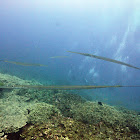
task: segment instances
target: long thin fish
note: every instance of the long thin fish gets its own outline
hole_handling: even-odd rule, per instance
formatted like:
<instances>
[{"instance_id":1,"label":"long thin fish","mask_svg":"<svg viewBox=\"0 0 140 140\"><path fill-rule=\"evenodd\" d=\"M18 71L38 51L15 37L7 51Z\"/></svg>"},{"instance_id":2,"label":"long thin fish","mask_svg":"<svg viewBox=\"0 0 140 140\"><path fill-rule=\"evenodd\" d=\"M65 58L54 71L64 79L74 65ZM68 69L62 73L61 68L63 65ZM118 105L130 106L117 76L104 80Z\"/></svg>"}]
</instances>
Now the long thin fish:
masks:
<instances>
[{"instance_id":1,"label":"long thin fish","mask_svg":"<svg viewBox=\"0 0 140 140\"><path fill-rule=\"evenodd\" d=\"M77 52L67 51L68 52L74 53L82 55L91 57L103 60L111 62L116 63L130 67L140 70L140 68L136 67L126 63L116 60L104 57L99 56L86 53L81 53Z\"/></svg>"},{"instance_id":2,"label":"long thin fish","mask_svg":"<svg viewBox=\"0 0 140 140\"><path fill-rule=\"evenodd\" d=\"M57 58L65 58L70 56L53 56L49 58L54 58L52 59Z\"/></svg>"},{"instance_id":3,"label":"long thin fish","mask_svg":"<svg viewBox=\"0 0 140 140\"><path fill-rule=\"evenodd\" d=\"M60 90L74 90L89 89L104 88L112 88L127 87L140 87L140 86L130 85L132 86L123 86L119 85L111 86L100 86L88 85L90 86L84 85L70 86L64 85L66 86L49 86L35 85L15 85L13 86L0 86L0 88L5 89L37 89L42 90L40 89L53 90L55 89Z\"/></svg>"},{"instance_id":4,"label":"long thin fish","mask_svg":"<svg viewBox=\"0 0 140 140\"><path fill-rule=\"evenodd\" d=\"M47 67L47 65L37 64L25 63L12 61L5 60L1 60L1 61L13 64L25 66L42 66Z\"/></svg>"}]
</instances>

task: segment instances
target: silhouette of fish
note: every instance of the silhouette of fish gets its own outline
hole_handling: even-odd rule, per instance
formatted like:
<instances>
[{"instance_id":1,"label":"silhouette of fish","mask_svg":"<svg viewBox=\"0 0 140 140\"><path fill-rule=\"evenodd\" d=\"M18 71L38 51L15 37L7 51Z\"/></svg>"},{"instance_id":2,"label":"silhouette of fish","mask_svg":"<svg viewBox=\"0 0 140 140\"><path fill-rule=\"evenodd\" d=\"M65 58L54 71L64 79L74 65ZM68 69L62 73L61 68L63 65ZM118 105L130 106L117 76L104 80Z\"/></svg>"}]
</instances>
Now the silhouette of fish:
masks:
<instances>
[{"instance_id":1,"label":"silhouette of fish","mask_svg":"<svg viewBox=\"0 0 140 140\"><path fill-rule=\"evenodd\" d=\"M5 60L0 60L1 61L13 64L25 66L42 66L47 67L47 65L40 64L36 64L26 63L18 62Z\"/></svg>"},{"instance_id":2,"label":"silhouette of fish","mask_svg":"<svg viewBox=\"0 0 140 140\"><path fill-rule=\"evenodd\" d=\"M88 85L84 85L80 86L82 85L68 86L69 85L61 86L50 86L36 85L15 85L11 86L0 86L0 89L37 89L42 90L40 89L53 90L55 89L60 90L76 90L85 89L89 89L104 88L111 88L115 87L113 88L126 87L140 87L140 86L130 85L132 86L123 86L119 85L111 86L96 86L92 85L86 86Z\"/></svg>"},{"instance_id":3,"label":"silhouette of fish","mask_svg":"<svg viewBox=\"0 0 140 140\"><path fill-rule=\"evenodd\" d=\"M70 56L52 56L54 57L49 57L52 58L65 58Z\"/></svg>"},{"instance_id":4,"label":"silhouette of fish","mask_svg":"<svg viewBox=\"0 0 140 140\"><path fill-rule=\"evenodd\" d=\"M120 61L108 58L99 56L86 53L81 53L77 52L67 51L68 52L74 53L86 56L91 57L98 59L99 59L111 62L123 65L134 68L140 70L140 68L134 66Z\"/></svg>"}]
</instances>

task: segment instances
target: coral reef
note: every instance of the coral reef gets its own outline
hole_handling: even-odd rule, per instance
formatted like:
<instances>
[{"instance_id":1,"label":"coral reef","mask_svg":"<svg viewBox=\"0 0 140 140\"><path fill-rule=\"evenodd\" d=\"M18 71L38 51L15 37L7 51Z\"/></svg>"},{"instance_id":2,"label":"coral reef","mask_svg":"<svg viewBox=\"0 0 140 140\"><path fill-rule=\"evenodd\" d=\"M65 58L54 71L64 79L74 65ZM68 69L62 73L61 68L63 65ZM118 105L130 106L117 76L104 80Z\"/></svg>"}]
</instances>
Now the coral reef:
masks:
<instances>
[{"instance_id":1,"label":"coral reef","mask_svg":"<svg viewBox=\"0 0 140 140\"><path fill-rule=\"evenodd\" d=\"M105 124L101 122L95 125L91 124L86 124L82 122L74 120L73 119L60 116L56 117L53 117L47 121L49 122L45 124L43 124L27 125L22 131L21 137L27 140L32 140L30 139L36 140L34 139L41 140L45 139L48 140L90 140L105 140L110 139L115 140L113 139L125 140L129 140L133 139L138 140L140 137L140 136L136 134L132 134L128 128L124 128L112 129L112 127L109 127L105 125Z\"/></svg>"},{"instance_id":2,"label":"coral reef","mask_svg":"<svg viewBox=\"0 0 140 140\"><path fill-rule=\"evenodd\" d=\"M48 90L26 89L7 89L2 91L3 95L0 98L0 139L10 139L8 140L17 139L25 140L36 139L40 140L46 139L51 140L73 140L77 139L88 140L110 139L131 140L133 139L138 140L140 139L140 116L137 112L128 110L124 108L119 108L107 105L101 102L90 102L86 100L80 96L75 94L71 91L59 90ZM21 85L37 85L42 84L36 82L23 80L14 76L0 74L0 82L10 86L18 84Z\"/></svg>"},{"instance_id":3,"label":"coral reef","mask_svg":"<svg viewBox=\"0 0 140 140\"><path fill-rule=\"evenodd\" d=\"M10 92L11 95L9 95L9 92L4 92L5 96L5 98L1 99L0 100L0 110L1 108L0 115L0 124L2 131L2 132L9 133L13 132L17 132L19 129L20 128L26 125L27 119L27 118L24 113L24 107L27 105L23 102L22 98L19 97L14 95L14 91L13 93Z\"/></svg>"},{"instance_id":4,"label":"coral reef","mask_svg":"<svg viewBox=\"0 0 140 140\"><path fill-rule=\"evenodd\" d=\"M34 104L27 108L28 114L28 118L27 116L28 120L28 123L33 123L31 124L40 123L46 123L48 122L48 118L49 120L51 117L61 115L60 111L55 107L55 106L44 103L37 103L35 104Z\"/></svg>"},{"instance_id":5,"label":"coral reef","mask_svg":"<svg viewBox=\"0 0 140 140\"><path fill-rule=\"evenodd\" d=\"M73 118L79 121L81 121L85 123L94 124L96 125L98 123L103 122L106 126L111 127L114 129L121 128L126 128L126 127L132 131L139 133L140 133L140 116L135 113L134 113L130 111L125 113L120 110L118 110L114 107L108 106L110 105L103 104L102 106L95 102L84 102L86 103L76 105L71 108L71 113L73 114Z\"/></svg>"},{"instance_id":6,"label":"coral reef","mask_svg":"<svg viewBox=\"0 0 140 140\"><path fill-rule=\"evenodd\" d=\"M86 102L86 100L75 94L71 94L65 93L66 94L60 93L56 94L53 96L53 99L52 104L54 104L59 110L60 108L60 110L63 115L64 116L68 117L72 117L71 109L73 105L74 106L75 106L80 103L82 104L82 103Z\"/></svg>"}]
</instances>

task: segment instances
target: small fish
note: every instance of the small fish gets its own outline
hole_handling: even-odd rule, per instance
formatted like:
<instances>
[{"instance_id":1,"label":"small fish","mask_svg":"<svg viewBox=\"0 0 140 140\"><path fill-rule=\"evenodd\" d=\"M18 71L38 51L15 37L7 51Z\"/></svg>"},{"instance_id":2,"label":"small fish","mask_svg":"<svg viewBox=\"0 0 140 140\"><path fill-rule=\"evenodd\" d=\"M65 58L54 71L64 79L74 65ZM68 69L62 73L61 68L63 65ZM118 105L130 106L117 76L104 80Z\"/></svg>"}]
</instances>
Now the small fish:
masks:
<instances>
[{"instance_id":1,"label":"small fish","mask_svg":"<svg viewBox=\"0 0 140 140\"><path fill-rule=\"evenodd\" d=\"M52 57L49 58L61 58L70 57L68 56L54 56Z\"/></svg>"},{"instance_id":2,"label":"small fish","mask_svg":"<svg viewBox=\"0 0 140 140\"><path fill-rule=\"evenodd\" d=\"M81 53L77 52L67 51L68 52L74 53L86 56L93 57L94 58L103 60L111 62L116 63L130 67L140 70L140 68L134 66L120 61L108 58L99 56L86 53Z\"/></svg>"},{"instance_id":3,"label":"small fish","mask_svg":"<svg viewBox=\"0 0 140 140\"><path fill-rule=\"evenodd\" d=\"M47 67L47 65L39 64L35 64L27 63L17 62L13 61L3 60L3 62L5 62L18 65L27 66L42 66Z\"/></svg>"}]
</instances>

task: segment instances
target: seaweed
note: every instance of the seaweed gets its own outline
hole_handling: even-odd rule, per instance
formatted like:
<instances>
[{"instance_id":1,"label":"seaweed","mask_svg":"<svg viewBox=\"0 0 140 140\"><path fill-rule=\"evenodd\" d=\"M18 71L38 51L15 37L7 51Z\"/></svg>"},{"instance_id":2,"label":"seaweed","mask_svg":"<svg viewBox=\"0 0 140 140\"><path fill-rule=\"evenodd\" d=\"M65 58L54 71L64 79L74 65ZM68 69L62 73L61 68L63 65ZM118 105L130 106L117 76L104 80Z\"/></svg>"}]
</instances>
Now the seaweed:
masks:
<instances>
[{"instance_id":1,"label":"seaweed","mask_svg":"<svg viewBox=\"0 0 140 140\"><path fill-rule=\"evenodd\" d=\"M140 68L134 66L120 61L108 58L99 56L86 53L81 53L77 52L67 51L68 52L74 53L86 56L92 57L98 59L105 60L103 61L108 61L114 63L120 64L123 65L134 68L140 70Z\"/></svg>"}]
</instances>

